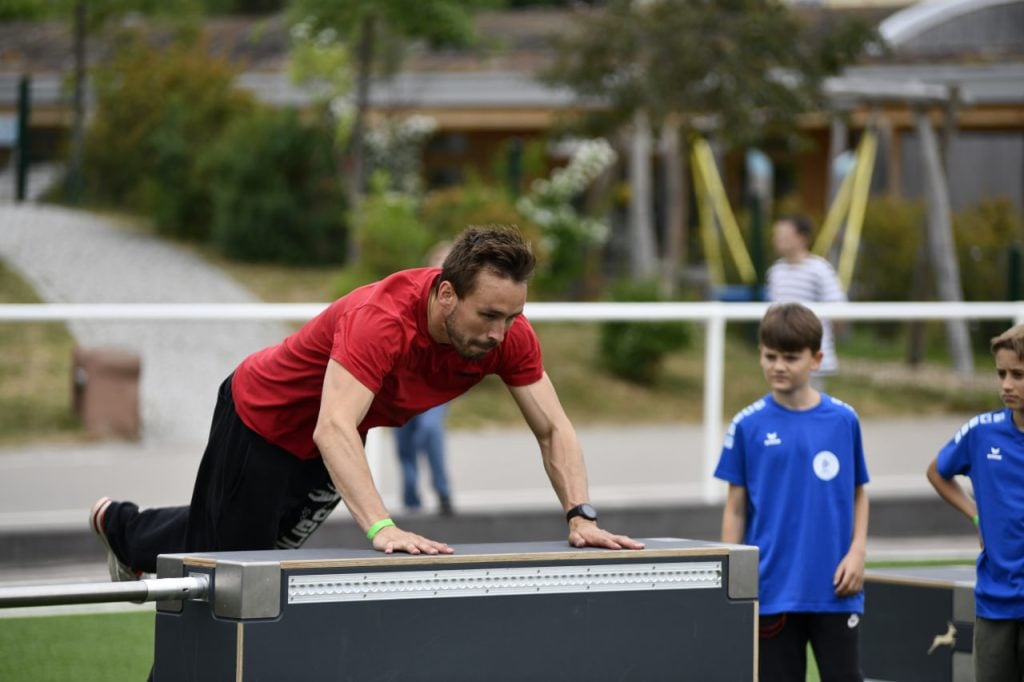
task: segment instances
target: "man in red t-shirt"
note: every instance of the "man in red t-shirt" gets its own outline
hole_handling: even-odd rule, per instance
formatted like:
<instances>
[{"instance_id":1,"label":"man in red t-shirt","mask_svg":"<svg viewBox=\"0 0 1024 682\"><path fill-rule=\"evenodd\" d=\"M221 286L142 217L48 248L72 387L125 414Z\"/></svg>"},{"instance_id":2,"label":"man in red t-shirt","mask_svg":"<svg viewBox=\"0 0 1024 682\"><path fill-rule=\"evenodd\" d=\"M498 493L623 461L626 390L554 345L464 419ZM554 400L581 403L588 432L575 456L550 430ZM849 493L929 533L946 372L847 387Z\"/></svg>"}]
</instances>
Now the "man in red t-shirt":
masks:
<instances>
[{"instance_id":1,"label":"man in red t-shirt","mask_svg":"<svg viewBox=\"0 0 1024 682\"><path fill-rule=\"evenodd\" d=\"M284 341L247 357L221 386L209 438L189 506L140 510L135 504L102 498L91 510L90 524L106 547L112 579L131 579L154 570L160 553L299 548L341 499L378 551L438 554L453 552L447 544L403 530L392 521L371 476L364 447L367 430L377 426L399 426L418 413L459 396L491 373L501 376L538 441L550 481L567 515L570 545L640 549L643 544L599 528L589 499L585 469L578 439L543 368L537 336L522 314L535 258L517 230L500 228L466 230L454 245L442 267L404 270L344 296Z\"/></svg>"}]
</instances>

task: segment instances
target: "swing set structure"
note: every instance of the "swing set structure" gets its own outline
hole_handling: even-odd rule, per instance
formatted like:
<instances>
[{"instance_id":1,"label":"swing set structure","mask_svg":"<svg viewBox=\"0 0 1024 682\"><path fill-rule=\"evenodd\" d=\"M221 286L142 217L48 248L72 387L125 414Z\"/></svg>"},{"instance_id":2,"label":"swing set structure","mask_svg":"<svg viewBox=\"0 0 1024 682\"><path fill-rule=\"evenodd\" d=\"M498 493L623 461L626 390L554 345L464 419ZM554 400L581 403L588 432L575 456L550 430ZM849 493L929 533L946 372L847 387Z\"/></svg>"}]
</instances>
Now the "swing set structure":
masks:
<instances>
[{"instance_id":1,"label":"swing set structure","mask_svg":"<svg viewBox=\"0 0 1024 682\"><path fill-rule=\"evenodd\" d=\"M825 87L837 108L867 107L871 111L850 165L832 200L820 231L811 248L811 252L834 261L842 287L850 290L863 232L863 225L879 143L879 132L882 122L881 105L894 104L909 107L912 111L924 171L927 209L926 239L939 299L945 302L961 302L964 296L953 242L951 208L946 171L943 166L939 142L932 123L932 109L939 108L945 118L947 136L953 132L953 107L958 94L949 87L914 82L900 83L863 80L837 79ZM758 274L729 201L710 144L703 136L694 136L691 146L691 163L701 239L712 291L727 292L731 287L727 284L723 242L749 300L753 291L759 291ZM946 326L948 344L956 372L963 374L973 373L973 361L966 321L948 319ZM843 127L842 116L833 116L833 127ZM837 156L839 150L833 149L832 157Z\"/></svg>"}]
</instances>

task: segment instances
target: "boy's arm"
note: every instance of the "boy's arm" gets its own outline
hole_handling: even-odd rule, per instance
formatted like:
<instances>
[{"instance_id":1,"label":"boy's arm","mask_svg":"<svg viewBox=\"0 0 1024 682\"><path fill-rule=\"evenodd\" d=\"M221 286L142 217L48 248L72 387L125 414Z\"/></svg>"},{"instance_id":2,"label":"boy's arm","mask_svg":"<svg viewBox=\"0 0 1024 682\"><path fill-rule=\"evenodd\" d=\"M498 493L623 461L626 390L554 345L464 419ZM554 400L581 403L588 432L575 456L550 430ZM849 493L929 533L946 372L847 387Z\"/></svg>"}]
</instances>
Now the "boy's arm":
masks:
<instances>
[{"instance_id":1,"label":"boy's arm","mask_svg":"<svg viewBox=\"0 0 1024 682\"><path fill-rule=\"evenodd\" d=\"M833 582L836 595L841 597L856 594L863 589L869 509L868 497L864 485L855 487L854 504L854 524L852 537L849 550L835 571Z\"/></svg>"},{"instance_id":2,"label":"boy's arm","mask_svg":"<svg viewBox=\"0 0 1024 682\"><path fill-rule=\"evenodd\" d=\"M721 541L726 543L741 544L745 533L746 523L747 492L746 487L730 483L723 513Z\"/></svg>"},{"instance_id":3,"label":"boy's arm","mask_svg":"<svg viewBox=\"0 0 1024 682\"><path fill-rule=\"evenodd\" d=\"M972 520L977 513L976 503L968 496L959 483L954 479L946 479L937 470L937 457L929 465L927 471L927 478L936 491L946 502Z\"/></svg>"}]
</instances>

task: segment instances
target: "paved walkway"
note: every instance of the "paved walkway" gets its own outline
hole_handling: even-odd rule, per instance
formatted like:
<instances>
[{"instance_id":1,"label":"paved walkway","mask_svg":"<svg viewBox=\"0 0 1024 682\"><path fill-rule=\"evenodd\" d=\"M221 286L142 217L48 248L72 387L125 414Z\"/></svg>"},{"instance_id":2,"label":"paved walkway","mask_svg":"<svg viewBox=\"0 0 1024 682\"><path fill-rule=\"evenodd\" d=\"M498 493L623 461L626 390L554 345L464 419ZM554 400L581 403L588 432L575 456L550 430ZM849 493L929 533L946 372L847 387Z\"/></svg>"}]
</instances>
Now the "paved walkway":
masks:
<instances>
[{"instance_id":1,"label":"paved walkway","mask_svg":"<svg viewBox=\"0 0 1024 682\"><path fill-rule=\"evenodd\" d=\"M45 301L85 303L108 302L254 302L254 296L225 274L182 249L111 219L51 206L0 204L0 258L24 277ZM69 326L80 346L114 346L138 353L142 359L141 412L146 443L195 443L204 440L219 383L248 353L280 340L287 331L277 323L156 322L87 322L74 322Z\"/></svg>"}]
</instances>

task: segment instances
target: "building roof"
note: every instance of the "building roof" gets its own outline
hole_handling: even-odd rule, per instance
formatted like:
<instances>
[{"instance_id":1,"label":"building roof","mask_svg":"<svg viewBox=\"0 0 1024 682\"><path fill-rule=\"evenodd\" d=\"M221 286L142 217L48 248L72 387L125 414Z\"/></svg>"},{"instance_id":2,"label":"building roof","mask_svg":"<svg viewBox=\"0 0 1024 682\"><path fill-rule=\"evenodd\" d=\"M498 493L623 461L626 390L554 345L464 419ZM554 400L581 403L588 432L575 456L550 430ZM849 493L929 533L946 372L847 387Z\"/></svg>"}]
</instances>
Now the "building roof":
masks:
<instances>
[{"instance_id":1,"label":"building roof","mask_svg":"<svg viewBox=\"0 0 1024 682\"><path fill-rule=\"evenodd\" d=\"M968 103L1021 105L1024 101L1024 0L948 0L918 3L902 11L869 9L894 52L847 69L842 78L828 81L834 92L852 93L872 91L881 98L916 92L927 99L955 85ZM480 13L476 18L479 40L469 48L441 50L414 48L397 76L377 79L371 91L371 106L386 110L510 111L523 110L564 110L581 104L569 89L546 86L533 76L551 58L550 38L571 28L573 14L567 11L546 9ZM310 89L292 83L286 73L288 30L283 14L264 18L232 17L212 20L203 25L213 50L245 66L238 85L275 105L301 106L311 101ZM35 107L66 107L69 95L62 86L64 74L70 71L71 41L65 22L17 23L0 24L0 111L13 111L17 100L17 83L22 73L32 74L32 99ZM96 62L109 52L109 44L93 38L90 42L90 61ZM964 51L969 57L936 64L934 45L941 45L944 55ZM823 8L800 8L810 21L820 21ZM984 47L995 58L978 58ZM1016 42L1005 40L1010 33Z\"/></svg>"}]
</instances>

